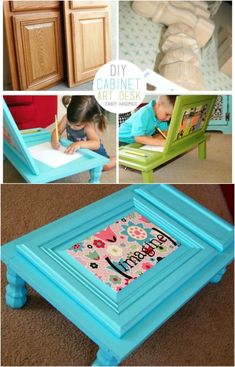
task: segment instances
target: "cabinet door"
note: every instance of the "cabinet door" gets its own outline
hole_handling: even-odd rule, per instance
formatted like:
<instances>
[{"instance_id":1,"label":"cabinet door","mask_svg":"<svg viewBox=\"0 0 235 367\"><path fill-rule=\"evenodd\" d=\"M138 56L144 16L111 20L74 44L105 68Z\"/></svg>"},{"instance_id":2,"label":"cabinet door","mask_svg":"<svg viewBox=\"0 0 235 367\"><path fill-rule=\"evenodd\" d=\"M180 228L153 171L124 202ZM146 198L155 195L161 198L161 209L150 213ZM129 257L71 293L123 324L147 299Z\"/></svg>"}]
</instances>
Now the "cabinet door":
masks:
<instances>
[{"instance_id":1,"label":"cabinet door","mask_svg":"<svg viewBox=\"0 0 235 367\"><path fill-rule=\"evenodd\" d=\"M11 10L16 12L16 11L35 10L54 9L58 9L60 4L59 5L59 1L23 1L16 0L12 1L11 2Z\"/></svg>"},{"instance_id":2,"label":"cabinet door","mask_svg":"<svg viewBox=\"0 0 235 367\"><path fill-rule=\"evenodd\" d=\"M72 0L74 1L70 1L70 5L71 9L86 8L93 8L107 6L109 5L109 1L105 0L95 0L97 1L92 0L88 1L90 0L84 1L86 0Z\"/></svg>"},{"instance_id":3,"label":"cabinet door","mask_svg":"<svg viewBox=\"0 0 235 367\"><path fill-rule=\"evenodd\" d=\"M109 23L109 9L105 8L93 10L82 10L77 11L69 9L68 2L65 5L65 15L66 37L68 72L69 87L71 87L85 81L92 79L99 68L110 60L110 46Z\"/></svg>"},{"instance_id":4,"label":"cabinet door","mask_svg":"<svg viewBox=\"0 0 235 367\"><path fill-rule=\"evenodd\" d=\"M30 13L13 15L14 35L16 50L16 55L19 75L20 89L27 90L36 90L45 88L58 82L63 78L62 44L61 29L61 21L59 12L49 12L47 13Z\"/></svg>"}]
</instances>

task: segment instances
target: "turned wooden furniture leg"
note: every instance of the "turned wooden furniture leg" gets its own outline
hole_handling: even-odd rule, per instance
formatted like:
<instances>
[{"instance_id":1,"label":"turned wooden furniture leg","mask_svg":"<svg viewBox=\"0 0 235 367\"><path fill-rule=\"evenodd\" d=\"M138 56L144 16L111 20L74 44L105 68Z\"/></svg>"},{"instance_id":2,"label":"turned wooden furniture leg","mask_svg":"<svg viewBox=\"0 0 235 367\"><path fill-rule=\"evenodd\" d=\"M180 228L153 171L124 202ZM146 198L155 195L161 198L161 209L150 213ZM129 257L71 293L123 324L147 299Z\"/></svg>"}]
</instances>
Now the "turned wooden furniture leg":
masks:
<instances>
[{"instance_id":1,"label":"turned wooden furniture leg","mask_svg":"<svg viewBox=\"0 0 235 367\"><path fill-rule=\"evenodd\" d=\"M213 284L215 284L219 282L222 278L226 271L226 267L223 268L212 278L210 282Z\"/></svg>"},{"instance_id":2,"label":"turned wooden furniture leg","mask_svg":"<svg viewBox=\"0 0 235 367\"><path fill-rule=\"evenodd\" d=\"M89 171L90 176L89 183L94 183L92 184L100 183L100 180L102 173L103 166L99 166L94 168Z\"/></svg>"},{"instance_id":3,"label":"turned wooden furniture leg","mask_svg":"<svg viewBox=\"0 0 235 367\"><path fill-rule=\"evenodd\" d=\"M202 141L204 142L199 143L198 148L198 155L201 160L206 159L206 141Z\"/></svg>"},{"instance_id":4,"label":"turned wooden furniture leg","mask_svg":"<svg viewBox=\"0 0 235 367\"><path fill-rule=\"evenodd\" d=\"M187 25L195 29L195 33L197 42L200 48L204 47L211 37L213 33L215 28L215 24L210 18L210 12L206 6L203 10L200 6L195 4L199 2L173 1L142 1L136 0L132 2L132 9L138 14L149 18L152 17L152 21L163 24L167 26L178 23Z\"/></svg>"},{"instance_id":5,"label":"turned wooden furniture leg","mask_svg":"<svg viewBox=\"0 0 235 367\"><path fill-rule=\"evenodd\" d=\"M120 363L119 362L115 357L111 356L113 355L109 352L111 351L107 351L100 349L98 350L96 358L92 365L93 366L116 366Z\"/></svg>"},{"instance_id":6,"label":"turned wooden furniture leg","mask_svg":"<svg viewBox=\"0 0 235 367\"><path fill-rule=\"evenodd\" d=\"M143 171L142 174L143 182L146 183L152 183L154 182L153 171L154 170L149 170L151 171Z\"/></svg>"},{"instance_id":7,"label":"turned wooden furniture leg","mask_svg":"<svg viewBox=\"0 0 235 367\"><path fill-rule=\"evenodd\" d=\"M26 302L27 298L27 289L26 289L24 280L19 277L12 269L8 267L7 272L7 276L8 284L6 287L6 304L12 308L19 308L23 307Z\"/></svg>"}]
</instances>

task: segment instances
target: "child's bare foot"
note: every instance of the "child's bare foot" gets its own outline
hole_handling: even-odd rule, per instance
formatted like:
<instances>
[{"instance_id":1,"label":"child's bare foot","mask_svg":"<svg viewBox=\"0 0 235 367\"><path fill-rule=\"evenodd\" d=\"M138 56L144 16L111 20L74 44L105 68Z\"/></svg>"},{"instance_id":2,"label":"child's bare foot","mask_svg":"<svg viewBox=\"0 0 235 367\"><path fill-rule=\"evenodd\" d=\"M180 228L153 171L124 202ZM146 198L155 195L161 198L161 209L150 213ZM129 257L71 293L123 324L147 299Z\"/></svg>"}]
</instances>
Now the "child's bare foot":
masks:
<instances>
[{"instance_id":1,"label":"child's bare foot","mask_svg":"<svg viewBox=\"0 0 235 367\"><path fill-rule=\"evenodd\" d=\"M114 156L109 158L111 159L110 160L108 164L107 162L107 164L103 166L103 171L108 171L116 167L116 157Z\"/></svg>"}]
</instances>

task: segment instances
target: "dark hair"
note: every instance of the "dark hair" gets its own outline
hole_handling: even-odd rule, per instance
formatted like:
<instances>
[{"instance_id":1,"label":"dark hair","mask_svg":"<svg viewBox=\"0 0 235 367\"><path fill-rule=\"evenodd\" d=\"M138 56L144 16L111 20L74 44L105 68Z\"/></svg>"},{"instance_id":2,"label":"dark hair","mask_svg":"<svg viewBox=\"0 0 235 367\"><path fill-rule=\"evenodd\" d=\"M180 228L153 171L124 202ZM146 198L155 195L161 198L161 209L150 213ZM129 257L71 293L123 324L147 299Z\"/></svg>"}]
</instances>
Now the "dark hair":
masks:
<instances>
[{"instance_id":1,"label":"dark hair","mask_svg":"<svg viewBox=\"0 0 235 367\"><path fill-rule=\"evenodd\" d=\"M170 104L174 106L177 96L178 95L169 95L165 96L167 97Z\"/></svg>"},{"instance_id":2,"label":"dark hair","mask_svg":"<svg viewBox=\"0 0 235 367\"><path fill-rule=\"evenodd\" d=\"M102 112L100 107L96 100L93 96L65 96L62 98L62 102L67 109L67 116L68 120L71 124L76 123L81 123L92 122L98 125L98 129L103 132L106 128L106 118Z\"/></svg>"}]
</instances>

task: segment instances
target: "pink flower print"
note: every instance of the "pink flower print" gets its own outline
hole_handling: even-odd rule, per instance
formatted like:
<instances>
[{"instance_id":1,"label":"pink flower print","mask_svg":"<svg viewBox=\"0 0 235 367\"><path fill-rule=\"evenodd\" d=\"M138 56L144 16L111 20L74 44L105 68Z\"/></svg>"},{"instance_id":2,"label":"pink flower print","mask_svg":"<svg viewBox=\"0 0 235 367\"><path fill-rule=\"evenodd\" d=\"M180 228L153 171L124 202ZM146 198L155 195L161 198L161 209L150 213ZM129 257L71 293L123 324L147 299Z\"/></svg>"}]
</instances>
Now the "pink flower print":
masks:
<instances>
[{"instance_id":1,"label":"pink flower print","mask_svg":"<svg viewBox=\"0 0 235 367\"><path fill-rule=\"evenodd\" d=\"M142 264L142 268L145 270L147 270L151 268L152 266L153 265L149 262L146 262Z\"/></svg>"},{"instance_id":2,"label":"pink flower print","mask_svg":"<svg viewBox=\"0 0 235 367\"><path fill-rule=\"evenodd\" d=\"M142 216L141 217L140 215L139 220L146 223L150 223L149 220Z\"/></svg>"},{"instance_id":3,"label":"pink flower print","mask_svg":"<svg viewBox=\"0 0 235 367\"><path fill-rule=\"evenodd\" d=\"M97 251L92 251L94 252L90 252L86 255L84 255L90 259L95 260L99 260L100 258L99 253L98 255Z\"/></svg>"},{"instance_id":4,"label":"pink flower print","mask_svg":"<svg viewBox=\"0 0 235 367\"><path fill-rule=\"evenodd\" d=\"M127 279L127 277L124 281L124 285L129 285L129 283L133 281L135 279L137 279L137 277L132 277L132 279Z\"/></svg>"},{"instance_id":5,"label":"pink flower print","mask_svg":"<svg viewBox=\"0 0 235 367\"><path fill-rule=\"evenodd\" d=\"M78 260L80 264L86 267L87 265L87 261L85 260L79 255L78 257L74 257L76 260L77 258L77 262Z\"/></svg>"},{"instance_id":6,"label":"pink flower print","mask_svg":"<svg viewBox=\"0 0 235 367\"><path fill-rule=\"evenodd\" d=\"M90 263L90 267L94 269L97 269L98 267L99 266L95 263Z\"/></svg>"},{"instance_id":7,"label":"pink flower print","mask_svg":"<svg viewBox=\"0 0 235 367\"><path fill-rule=\"evenodd\" d=\"M118 291L118 292L122 290L122 288L123 287L120 286L116 287L116 291Z\"/></svg>"},{"instance_id":8,"label":"pink flower print","mask_svg":"<svg viewBox=\"0 0 235 367\"><path fill-rule=\"evenodd\" d=\"M114 242L118 241L117 240L115 233L112 231L111 227L108 227L95 234L95 238L96 237L105 241Z\"/></svg>"},{"instance_id":9,"label":"pink flower print","mask_svg":"<svg viewBox=\"0 0 235 367\"><path fill-rule=\"evenodd\" d=\"M127 231L128 231L129 236L130 236L135 239L140 239L145 240L143 239L147 238L147 233L143 228L136 226L130 226Z\"/></svg>"},{"instance_id":10,"label":"pink flower print","mask_svg":"<svg viewBox=\"0 0 235 367\"><path fill-rule=\"evenodd\" d=\"M82 243L78 244L80 243L78 243L74 245L69 249L72 250L75 252L79 251L83 251L84 247L84 244Z\"/></svg>"},{"instance_id":11,"label":"pink flower print","mask_svg":"<svg viewBox=\"0 0 235 367\"><path fill-rule=\"evenodd\" d=\"M108 254L109 254L114 257L118 257L122 256L123 252L122 248L120 246L116 245L109 245L108 247L107 245L107 250Z\"/></svg>"},{"instance_id":12,"label":"pink flower print","mask_svg":"<svg viewBox=\"0 0 235 367\"><path fill-rule=\"evenodd\" d=\"M121 284L121 280L118 276L114 275L110 275L109 280L114 284Z\"/></svg>"},{"instance_id":13,"label":"pink flower print","mask_svg":"<svg viewBox=\"0 0 235 367\"><path fill-rule=\"evenodd\" d=\"M125 285L128 285L130 281L131 280L126 278L124 281L125 281Z\"/></svg>"},{"instance_id":14,"label":"pink flower print","mask_svg":"<svg viewBox=\"0 0 235 367\"><path fill-rule=\"evenodd\" d=\"M98 248L104 248L105 247L105 243L101 240L94 240L93 243L93 245L97 247Z\"/></svg>"}]
</instances>

